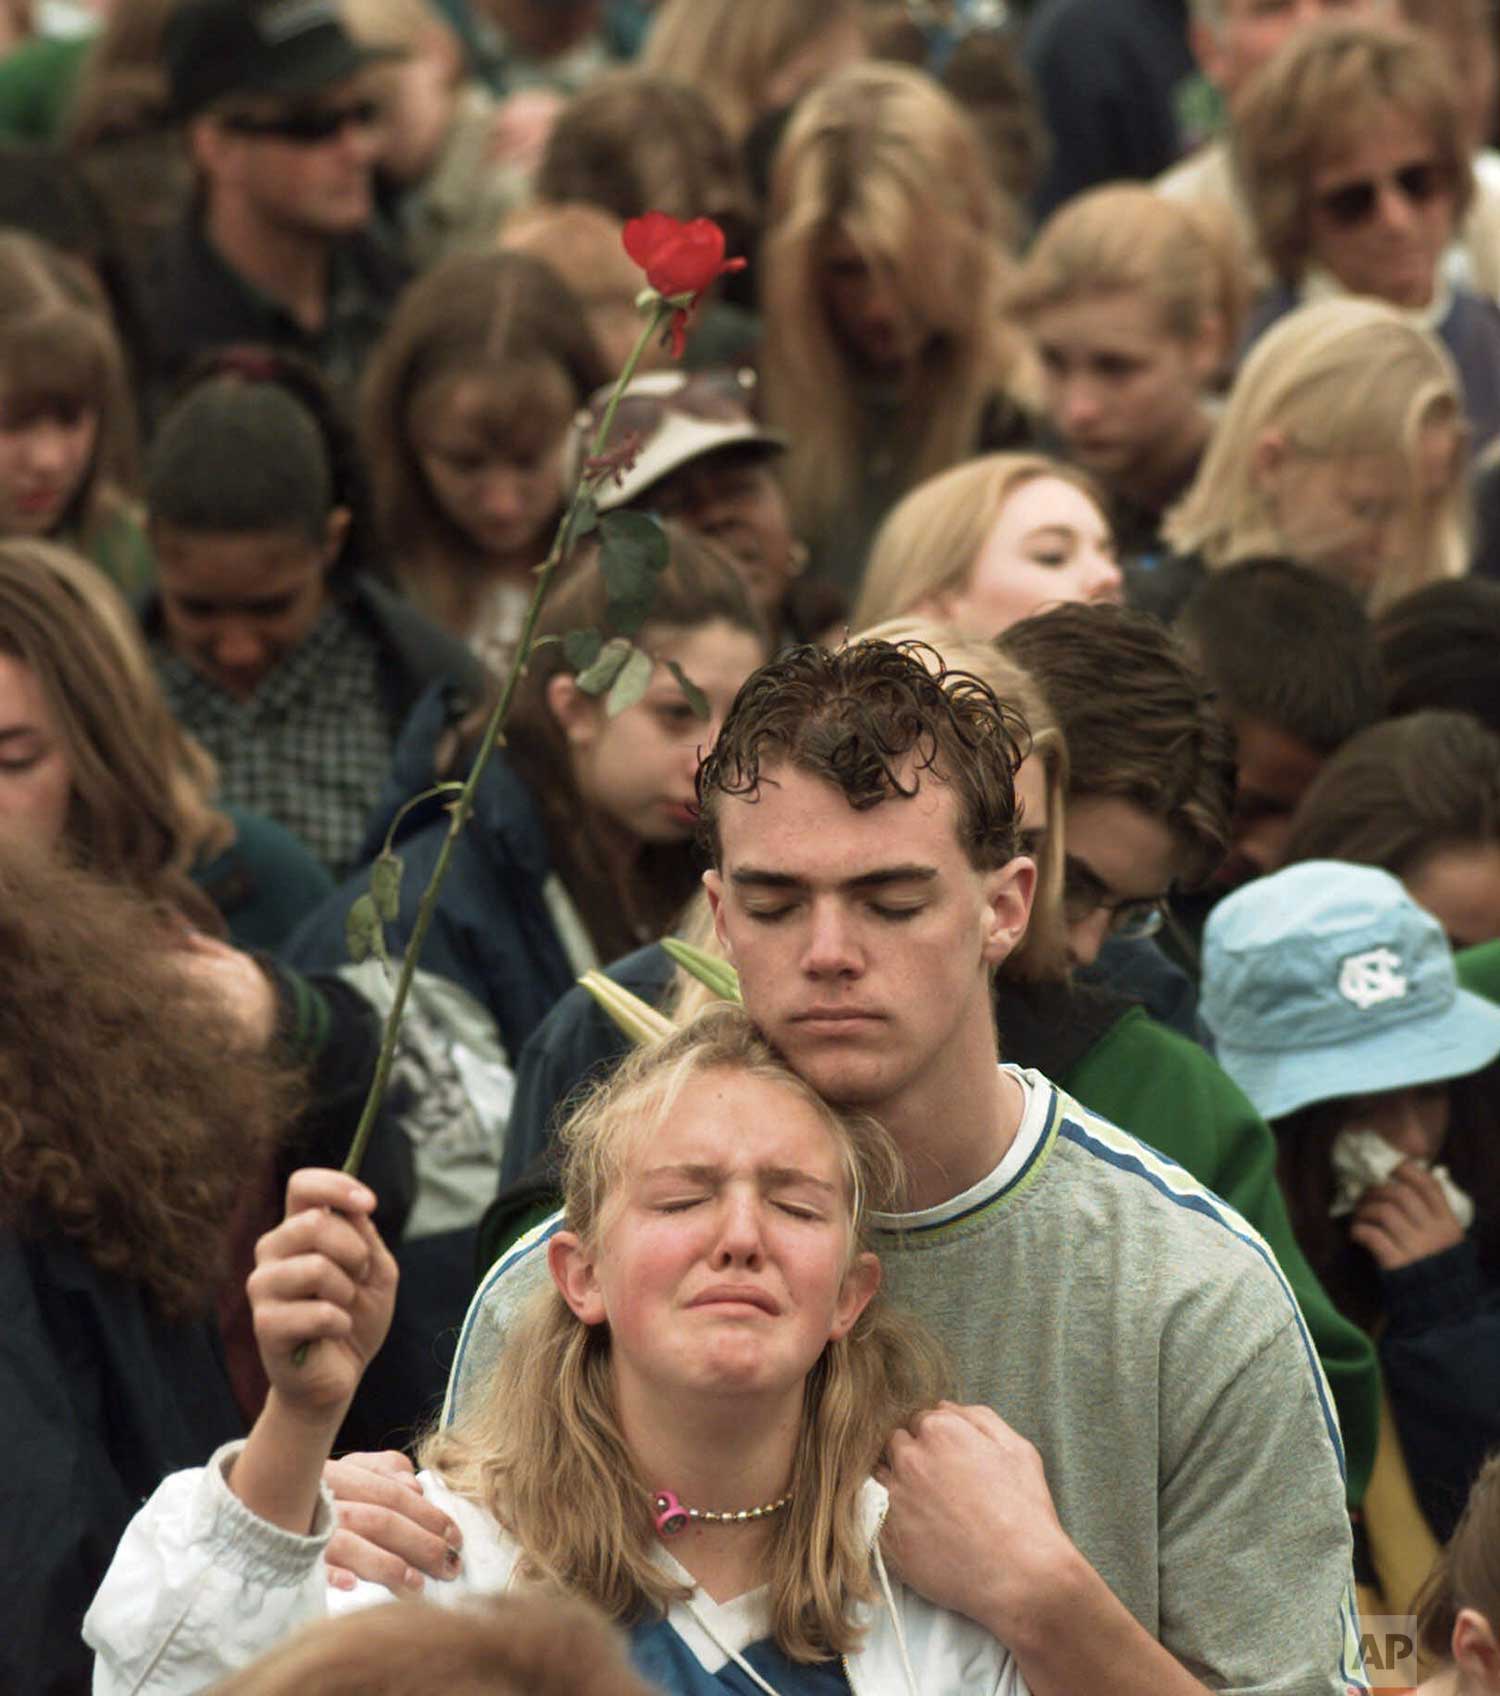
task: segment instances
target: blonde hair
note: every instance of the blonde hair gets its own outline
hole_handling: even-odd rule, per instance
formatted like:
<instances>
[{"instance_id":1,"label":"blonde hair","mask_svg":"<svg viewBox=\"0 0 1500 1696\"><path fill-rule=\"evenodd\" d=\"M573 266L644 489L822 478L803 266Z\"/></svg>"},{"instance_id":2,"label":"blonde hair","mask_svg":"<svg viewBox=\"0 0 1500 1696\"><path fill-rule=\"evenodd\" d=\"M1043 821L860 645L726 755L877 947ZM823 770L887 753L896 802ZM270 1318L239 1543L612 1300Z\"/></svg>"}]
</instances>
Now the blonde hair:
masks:
<instances>
[{"instance_id":1,"label":"blonde hair","mask_svg":"<svg viewBox=\"0 0 1500 1696\"><path fill-rule=\"evenodd\" d=\"M642 1477L624 1440L615 1406L607 1325L583 1325L554 1288L539 1293L505 1342L491 1387L452 1428L429 1437L420 1457L458 1492L488 1508L522 1545L526 1575L592 1601L614 1619L632 1621L690 1593L657 1564L650 1481ZM846 1337L829 1343L807 1378L788 1509L773 1520L765 1561L774 1638L786 1654L804 1662L851 1651L860 1640L853 1607L873 1600L869 1553L859 1510L860 1491L891 1432L942 1395L946 1373L937 1345L875 1298ZM614 1201L632 1156L692 1079L728 1070L781 1087L817 1116L839 1147L845 1172L851 1267L863 1244L868 1209L898 1207L905 1174L899 1153L874 1121L832 1109L774 1055L743 1010L723 1003L655 1047L636 1050L574 1110L562 1131L565 1220L591 1250L608 1231Z\"/></svg>"},{"instance_id":2,"label":"blonde hair","mask_svg":"<svg viewBox=\"0 0 1500 1696\"><path fill-rule=\"evenodd\" d=\"M1413 476L1422 432L1428 425L1450 423L1457 429L1462 415L1457 372L1440 342L1391 307L1367 299L1338 299L1304 306L1282 318L1256 343L1239 372L1195 480L1163 524L1163 535L1177 551L1199 556L1210 571L1247 558L1286 551L1281 532L1256 477L1256 446L1266 431L1280 432L1294 452L1321 457L1397 455ZM1463 574L1465 554L1461 487L1456 479L1451 491L1424 513L1414 549L1375 584L1370 604L1375 613L1427 582Z\"/></svg>"},{"instance_id":3,"label":"blonde hair","mask_svg":"<svg viewBox=\"0 0 1500 1696\"><path fill-rule=\"evenodd\" d=\"M830 233L843 232L871 265L892 275L905 301L936 330L904 412L903 429L913 445L913 482L949 468L973 451L987 406L999 391L1015 393L1024 347L1001 310L1013 269L1004 249L1008 215L976 131L957 103L923 73L890 63L852 67L825 81L798 105L778 151L773 172L762 269L766 332L762 363L768 419L792 433L783 474L796 522L804 534L820 533L858 478L862 436L860 393L824 309L820 259Z\"/></svg>"},{"instance_id":4,"label":"blonde hair","mask_svg":"<svg viewBox=\"0 0 1500 1696\"><path fill-rule=\"evenodd\" d=\"M1375 108L1393 108L1429 132L1439 164L1452 188L1454 228L1460 224L1473 197L1474 185L1457 90L1439 47L1431 40L1393 25L1348 23L1319 26L1296 34L1254 78L1236 103L1231 145L1246 204L1265 254L1282 279L1296 283L1312 254L1313 181L1321 161L1378 125Z\"/></svg>"},{"instance_id":5,"label":"blonde hair","mask_svg":"<svg viewBox=\"0 0 1500 1696\"><path fill-rule=\"evenodd\" d=\"M136 620L120 593L97 569L68 549L36 539L0 541L0 651L22 661L35 674L58 728L71 772L72 790L66 841L76 862L108 879L130 885L151 900L165 900L208 930L223 930L217 912L188 877L197 859L217 855L234 840L233 824L211 804L218 778L211 756L172 719Z\"/></svg>"},{"instance_id":6,"label":"blonde hair","mask_svg":"<svg viewBox=\"0 0 1500 1696\"><path fill-rule=\"evenodd\" d=\"M910 614L969 584L979 556L1011 495L1021 486L1042 477L1056 477L1076 487L1104 512L1106 504L1097 486L1085 473L1039 453L998 453L971 460L925 481L907 493L886 517L874 539L851 622L856 630Z\"/></svg>"},{"instance_id":7,"label":"blonde hair","mask_svg":"<svg viewBox=\"0 0 1500 1696\"><path fill-rule=\"evenodd\" d=\"M1222 351L1237 347L1246 304L1247 282L1233 231L1214 207L1189 207L1137 183L1117 183L1090 190L1067 202L1046 221L1027 254L1007 304L1014 317L1025 322L1052 307L1086 297L1128 292L1143 295L1157 308L1163 328L1175 338L1192 343L1214 328Z\"/></svg>"},{"instance_id":8,"label":"blonde hair","mask_svg":"<svg viewBox=\"0 0 1500 1696\"><path fill-rule=\"evenodd\" d=\"M680 79L704 93L732 138L741 142L758 116L772 105L769 88L782 69L839 25L862 23L862 8L853 0L822 0L816 5L796 0L663 0L656 10L638 62L644 71Z\"/></svg>"}]
</instances>

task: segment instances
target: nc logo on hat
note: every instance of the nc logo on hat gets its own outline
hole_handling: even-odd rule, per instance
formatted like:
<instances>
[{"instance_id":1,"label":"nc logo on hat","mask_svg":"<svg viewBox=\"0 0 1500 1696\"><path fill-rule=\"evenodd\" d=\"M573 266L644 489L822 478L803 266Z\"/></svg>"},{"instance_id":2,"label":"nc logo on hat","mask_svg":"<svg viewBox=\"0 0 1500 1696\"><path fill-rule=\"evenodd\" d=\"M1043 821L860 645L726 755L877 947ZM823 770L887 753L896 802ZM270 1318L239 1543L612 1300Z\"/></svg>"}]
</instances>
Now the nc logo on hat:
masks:
<instances>
[{"instance_id":1,"label":"nc logo on hat","mask_svg":"<svg viewBox=\"0 0 1500 1696\"><path fill-rule=\"evenodd\" d=\"M1382 947L1346 957L1342 962L1338 983L1339 994L1362 1010L1393 1000L1404 998L1408 991L1407 979L1400 974L1401 958L1391 949Z\"/></svg>"}]
</instances>

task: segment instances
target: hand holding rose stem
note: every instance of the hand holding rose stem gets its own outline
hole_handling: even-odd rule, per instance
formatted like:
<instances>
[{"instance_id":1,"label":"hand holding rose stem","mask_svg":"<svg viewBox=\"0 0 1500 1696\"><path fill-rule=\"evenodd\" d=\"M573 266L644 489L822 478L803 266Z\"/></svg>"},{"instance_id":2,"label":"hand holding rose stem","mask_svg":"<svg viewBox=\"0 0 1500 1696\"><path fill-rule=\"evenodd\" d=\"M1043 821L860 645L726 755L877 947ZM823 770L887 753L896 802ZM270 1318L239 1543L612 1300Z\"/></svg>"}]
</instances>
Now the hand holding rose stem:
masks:
<instances>
[{"instance_id":1,"label":"hand holding rose stem","mask_svg":"<svg viewBox=\"0 0 1500 1696\"><path fill-rule=\"evenodd\" d=\"M577 540L594 525L593 491L611 472L603 458L620 401L650 343L666 326L670 330L674 357L680 357L686 328L699 296L718 276L743 268L744 259L726 260L724 232L705 218L683 223L654 211L626 224L623 239L627 252L644 269L649 286L638 302L649 317L617 381L546 558L537 571L537 582L525 614L514 661L482 735L472 766L450 807L450 823L405 948L371 1084L343 1170L351 1179L357 1175L389 1082L401 1020L425 937L430 927L458 837L472 813L477 788L492 750L501 743L516 690L534 647L537 620L556 573ZM292 1366L305 1369L315 1336L311 1332L291 1353ZM328 1434L329 1446L343 1413Z\"/></svg>"}]
</instances>

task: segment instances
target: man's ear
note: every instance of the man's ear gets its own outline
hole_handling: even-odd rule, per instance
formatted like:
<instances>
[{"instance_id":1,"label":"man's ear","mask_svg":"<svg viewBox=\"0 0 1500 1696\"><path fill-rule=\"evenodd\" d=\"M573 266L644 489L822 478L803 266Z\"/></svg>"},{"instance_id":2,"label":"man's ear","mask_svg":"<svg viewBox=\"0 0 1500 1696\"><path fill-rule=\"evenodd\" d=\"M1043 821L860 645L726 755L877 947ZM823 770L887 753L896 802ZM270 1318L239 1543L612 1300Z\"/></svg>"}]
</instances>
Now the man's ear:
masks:
<instances>
[{"instance_id":1,"label":"man's ear","mask_svg":"<svg viewBox=\"0 0 1500 1696\"><path fill-rule=\"evenodd\" d=\"M848 1334L878 1290L882 1276L880 1264L874 1253L865 1252L858 1255L845 1276L836 1305L833 1328L830 1333L830 1340L839 1340Z\"/></svg>"},{"instance_id":2,"label":"man's ear","mask_svg":"<svg viewBox=\"0 0 1500 1696\"><path fill-rule=\"evenodd\" d=\"M330 510L326 522L322 541L321 558L322 569L327 572L336 562L348 536L352 518L350 508L337 506Z\"/></svg>"},{"instance_id":3,"label":"man's ear","mask_svg":"<svg viewBox=\"0 0 1500 1696\"><path fill-rule=\"evenodd\" d=\"M196 168L205 176L212 178L224 177L231 170L237 145L242 139L225 128L218 118L208 113L189 121L186 136L189 153Z\"/></svg>"},{"instance_id":4,"label":"man's ear","mask_svg":"<svg viewBox=\"0 0 1500 1696\"><path fill-rule=\"evenodd\" d=\"M984 875L985 900L981 921L984 930L981 939L983 957L988 965L997 966L1017 947L1025 935L1036 890L1037 872L1035 861L1020 855L1003 866Z\"/></svg>"},{"instance_id":5,"label":"man's ear","mask_svg":"<svg viewBox=\"0 0 1500 1696\"><path fill-rule=\"evenodd\" d=\"M1481 1693L1500 1692L1500 1646L1495 1629L1482 1613L1472 1608L1461 1608L1456 1617L1451 1645L1454 1662L1458 1668L1466 1691L1472 1688L1477 1696Z\"/></svg>"},{"instance_id":6,"label":"man's ear","mask_svg":"<svg viewBox=\"0 0 1500 1696\"><path fill-rule=\"evenodd\" d=\"M606 1313L593 1259L575 1232L559 1231L552 1235L547 1244L547 1264L555 1286L577 1318L586 1325L596 1325L605 1321Z\"/></svg>"},{"instance_id":7,"label":"man's ear","mask_svg":"<svg viewBox=\"0 0 1500 1696\"><path fill-rule=\"evenodd\" d=\"M713 919L715 934L726 957L731 964L735 963L734 952L728 936L725 921L725 888L721 873L715 868L704 872L702 880Z\"/></svg>"}]
</instances>

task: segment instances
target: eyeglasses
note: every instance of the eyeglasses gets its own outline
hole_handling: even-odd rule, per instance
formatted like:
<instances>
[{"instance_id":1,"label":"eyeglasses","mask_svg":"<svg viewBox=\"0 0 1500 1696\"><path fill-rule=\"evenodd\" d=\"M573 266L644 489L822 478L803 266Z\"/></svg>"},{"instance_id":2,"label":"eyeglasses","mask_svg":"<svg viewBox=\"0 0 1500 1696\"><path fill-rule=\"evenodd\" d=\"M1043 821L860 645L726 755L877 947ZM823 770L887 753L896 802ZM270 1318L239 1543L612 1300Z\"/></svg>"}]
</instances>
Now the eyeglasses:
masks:
<instances>
[{"instance_id":1,"label":"eyeglasses","mask_svg":"<svg viewBox=\"0 0 1500 1696\"><path fill-rule=\"evenodd\" d=\"M264 117L247 114L229 114L222 120L224 128L234 133L251 137L280 140L292 145L312 147L323 144L341 135L349 127L367 129L377 124L382 116L379 103L369 98L342 105L294 109L277 115Z\"/></svg>"},{"instance_id":2,"label":"eyeglasses","mask_svg":"<svg viewBox=\"0 0 1500 1696\"><path fill-rule=\"evenodd\" d=\"M1166 920L1165 895L1117 900L1091 869L1070 855L1065 858L1062 904L1065 919L1069 925L1081 924L1101 909L1109 912L1109 934L1127 940L1145 939L1159 932Z\"/></svg>"},{"instance_id":3,"label":"eyeglasses","mask_svg":"<svg viewBox=\"0 0 1500 1696\"><path fill-rule=\"evenodd\" d=\"M1332 222L1346 228L1353 228L1367 221L1375 212L1382 186L1387 183L1394 187L1411 206L1423 206L1449 190L1450 182L1448 169L1437 161L1418 161L1399 168L1383 179L1361 179L1344 184L1317 197L1316 205Z\"/></svg>"}]
</instances>

